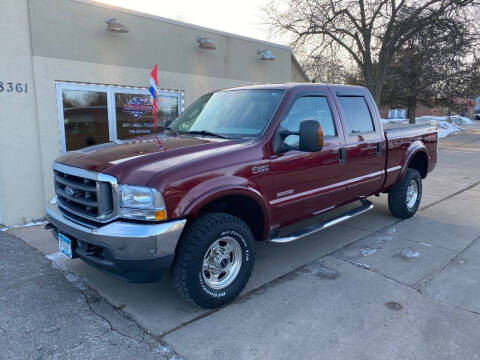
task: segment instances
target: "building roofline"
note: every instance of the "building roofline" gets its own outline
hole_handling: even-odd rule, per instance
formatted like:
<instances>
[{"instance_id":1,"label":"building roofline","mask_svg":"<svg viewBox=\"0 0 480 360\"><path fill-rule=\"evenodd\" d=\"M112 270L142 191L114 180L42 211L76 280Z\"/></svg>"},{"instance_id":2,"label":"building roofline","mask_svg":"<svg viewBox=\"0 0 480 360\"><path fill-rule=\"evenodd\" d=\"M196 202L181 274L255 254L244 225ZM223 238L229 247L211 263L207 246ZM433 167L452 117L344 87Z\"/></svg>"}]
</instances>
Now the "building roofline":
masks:
<instances>
[{"instance_id":1,"label":"building roofline","mask_svg":"<svg viewBox=\"0 0 480 360\"><path fill-rule=\"evenodd\" d=\"M171 24L186 27L192 29L211 33L239 39L242 40L273 47L280 48L292 51L289 46L269 42L223 31L184 22L150 14L135 10L108 4L93 0L70 0L70 1L87 5L90 5L110 9L127 14Z\"/></svg>"},{"instance_id":2,"label":"building roofline","mask_svg":"<svg viewBox=\"0 0 480 360\"><path fill-rule=\"evenodd\" d=\"M293 50L291 50L291 57L293 61L293 62L308 82L311 82L311 80L299 62L293 52Z\"/></svg>"}]
</instances>

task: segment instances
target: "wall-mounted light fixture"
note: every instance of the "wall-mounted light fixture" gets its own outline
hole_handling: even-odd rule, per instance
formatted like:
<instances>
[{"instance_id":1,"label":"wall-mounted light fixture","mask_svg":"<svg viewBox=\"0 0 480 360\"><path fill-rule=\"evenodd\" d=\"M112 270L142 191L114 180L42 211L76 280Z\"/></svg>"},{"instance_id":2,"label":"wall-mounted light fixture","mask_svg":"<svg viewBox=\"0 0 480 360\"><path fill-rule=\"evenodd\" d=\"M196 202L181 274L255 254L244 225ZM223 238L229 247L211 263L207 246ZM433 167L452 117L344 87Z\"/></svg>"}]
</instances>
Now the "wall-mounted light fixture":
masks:
<instances>
[{"instance_id":1,"label":"wall-mounted light fixture","mask_svg":"<svg viewBox=\"0 0 480 360\"><path fill-rule=\"evenodd\" d=\"M266 49L259 49L258 48L257 53L260 57L260 60L275 60L275 57L271 51Z\"/></svg>"},{"instance_id":2,"label":"wall-mounted light fixture","mask_svg":"<svg viewBox=\"0 0 480 360\"><path fill-rule=\"evenodd\" d=\"M196 39L197 42L199 47L203 49L215 50L216 49L216 45L214 44L212 40L204 36L197 36Z\"/></svg>"},{"instance_id":3,"label":"wall-mounted light fixture","mask_svg":"<svg viewBox=\"0 0 480 360\"><path fill-rule=\"evenodd\" d=\"M129 31L129 29L124 25L119 22L118 22L116 18L106 18L105 21L107 24L107 31L118 33L128 33Z\"/></svg>"}]
</instances>

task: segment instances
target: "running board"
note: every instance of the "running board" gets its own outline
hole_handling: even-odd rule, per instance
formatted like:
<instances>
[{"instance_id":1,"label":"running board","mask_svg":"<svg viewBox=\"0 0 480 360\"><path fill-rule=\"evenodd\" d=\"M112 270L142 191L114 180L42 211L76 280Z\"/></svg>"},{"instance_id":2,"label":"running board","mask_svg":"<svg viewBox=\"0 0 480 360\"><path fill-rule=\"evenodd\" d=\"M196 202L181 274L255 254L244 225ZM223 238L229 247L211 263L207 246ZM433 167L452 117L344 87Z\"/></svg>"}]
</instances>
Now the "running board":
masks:
<instances>
[{"instance_id":1,"label":"running board","mask_svg":"<svg viewBox=\"0 0 480 360\"><path fill-rule=\"evenodd\" d=\"M298 240L315 233L354 217L371 210L375 206L369 201L364 199L360 201L363 203L360 207L350 210L335 218L326 222L314 225L297 232L294 232L284 237L274 238L270 239L269 242L276 243L287 243Z\"/></svg>"}]
</instances>

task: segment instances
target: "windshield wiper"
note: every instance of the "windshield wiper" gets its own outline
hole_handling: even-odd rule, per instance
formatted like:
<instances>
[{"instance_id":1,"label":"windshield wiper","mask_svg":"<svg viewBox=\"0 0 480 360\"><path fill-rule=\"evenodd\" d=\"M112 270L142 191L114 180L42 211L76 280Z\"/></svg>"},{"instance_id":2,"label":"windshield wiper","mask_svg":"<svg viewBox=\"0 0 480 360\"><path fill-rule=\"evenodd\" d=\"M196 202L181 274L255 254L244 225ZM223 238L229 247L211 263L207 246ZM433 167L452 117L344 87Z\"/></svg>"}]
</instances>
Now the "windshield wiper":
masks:
<instances>
[{"instance_id":1,"label":"windshield wiper","mask_svg":"<svg viewBox=\"0 0 480 360\"><path fill-rule=\"evenodd\" d=\"M165 130L167 130L171 132L175 135L177 136L181 134L179 131L175 130L168 126L169 127L165 127Z\"/></svg>"},{"instance_id":2,"label":"windshield wiper","mask_svg":"<svg viewBox=\"0 0 480 360\"><path fill-rule=\"evenodd\" d=\"M200 130L202 131L192 131L184 132L184 134L195 134L207 136L211 136L220 138L225 139L230 139L229 137L218 134L204 130Z\"/></svg>"}]
</instances>

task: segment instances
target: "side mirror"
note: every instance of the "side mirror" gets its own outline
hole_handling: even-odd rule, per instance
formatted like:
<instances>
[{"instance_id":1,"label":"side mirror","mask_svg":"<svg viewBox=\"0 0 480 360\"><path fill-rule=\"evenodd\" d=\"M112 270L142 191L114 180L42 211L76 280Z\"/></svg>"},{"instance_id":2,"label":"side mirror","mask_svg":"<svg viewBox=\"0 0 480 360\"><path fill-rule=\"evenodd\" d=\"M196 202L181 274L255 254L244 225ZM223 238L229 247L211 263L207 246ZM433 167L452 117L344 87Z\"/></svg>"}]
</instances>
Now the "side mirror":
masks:
<instances>
[{"instance_id":1,"label":"side mirror","mask_svg":"<svg viewBox=\"0 0 480 360\"><path fill-rule=\"evenodd\" d=\"M307 152L315 152L319 151L323 148L324 144L324 139L323 130L319 122L312 120L305 120L300 123L299 134L299 150Z\"/></svg>"}]
</instances>

